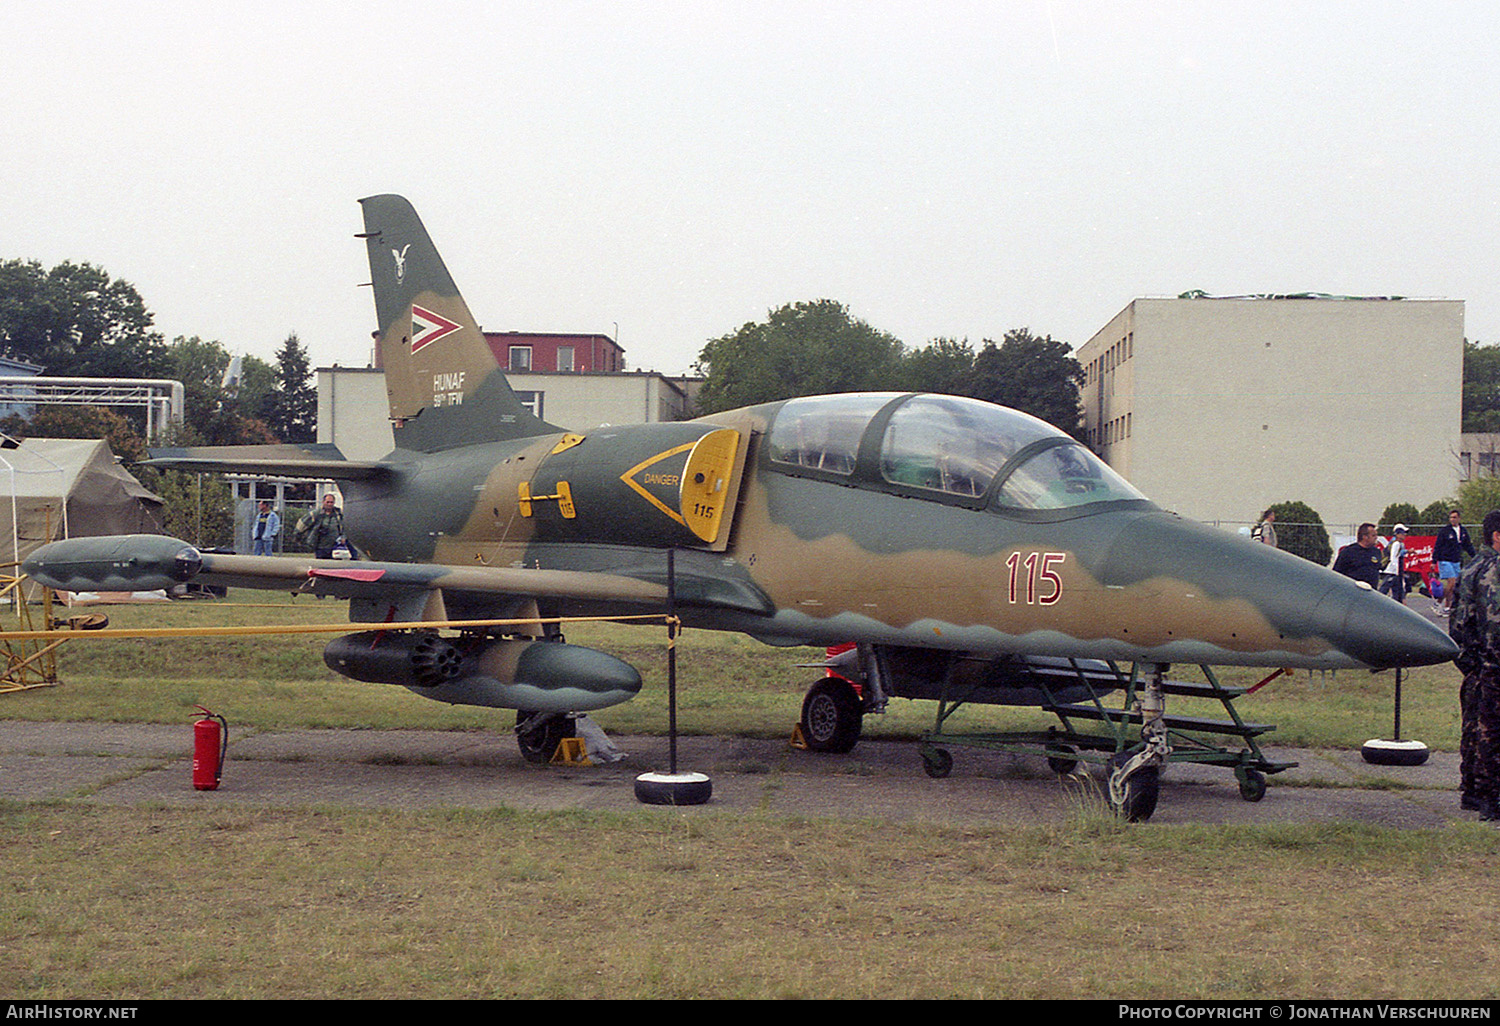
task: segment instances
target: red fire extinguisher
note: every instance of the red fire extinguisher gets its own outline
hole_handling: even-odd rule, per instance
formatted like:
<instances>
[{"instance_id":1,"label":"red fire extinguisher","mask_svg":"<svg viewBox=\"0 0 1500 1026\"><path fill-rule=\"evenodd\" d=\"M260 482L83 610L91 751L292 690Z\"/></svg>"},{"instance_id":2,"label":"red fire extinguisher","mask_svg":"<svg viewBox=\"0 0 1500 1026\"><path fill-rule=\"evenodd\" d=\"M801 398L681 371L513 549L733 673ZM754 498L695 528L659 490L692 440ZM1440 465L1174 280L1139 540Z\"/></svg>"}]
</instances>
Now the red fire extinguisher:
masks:
<instances>
[{"instance_id":1,"label":"red fire extinguisher","mask_svg":"<svg viewBox=\"0 0 1500 1026\"><path fill-rule=\"evenodd\" d=\"M194 725L194 752L192 769L193 787L198 790L216 790L219 784L227 751L228 736L227 721L222 717L201 706L194 706L205 714L204 718L197 720Z\"/></svg>"}]
</instances>

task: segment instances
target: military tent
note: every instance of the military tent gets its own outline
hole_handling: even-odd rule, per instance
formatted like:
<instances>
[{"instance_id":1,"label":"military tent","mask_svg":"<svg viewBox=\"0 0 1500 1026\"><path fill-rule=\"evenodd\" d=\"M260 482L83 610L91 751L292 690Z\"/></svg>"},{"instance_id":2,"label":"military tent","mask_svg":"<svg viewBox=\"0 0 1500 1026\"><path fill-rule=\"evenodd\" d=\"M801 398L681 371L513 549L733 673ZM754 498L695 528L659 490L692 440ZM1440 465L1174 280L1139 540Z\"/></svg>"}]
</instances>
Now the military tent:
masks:
<instances>
[{"instance_id":1,"label":"military tent","mask_svg":"<svg viewBox=\"0 0 1500 1026\"><path fill-rule=\"evenodd\" d=\"M18 562L48 541L64 538L131 533L162 533L161 499L143 487L132 475L117 465L107 442L97 439L32 439L13 445L9 440L0 449L0 555L0 563Z\"/></svg>"}]
</instances>

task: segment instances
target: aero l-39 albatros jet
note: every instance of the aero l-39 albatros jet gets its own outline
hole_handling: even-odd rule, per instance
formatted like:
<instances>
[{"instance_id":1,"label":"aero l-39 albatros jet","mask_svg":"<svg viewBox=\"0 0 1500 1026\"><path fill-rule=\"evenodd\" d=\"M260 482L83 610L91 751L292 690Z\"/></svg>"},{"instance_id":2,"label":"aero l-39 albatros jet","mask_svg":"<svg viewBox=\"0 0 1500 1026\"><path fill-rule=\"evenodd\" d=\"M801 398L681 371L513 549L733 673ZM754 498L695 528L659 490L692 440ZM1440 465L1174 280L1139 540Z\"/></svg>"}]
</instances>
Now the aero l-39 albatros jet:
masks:
<instances>
[{"instance_id":1,"label":"aero l-39 albatros jet","mask_svg":"<svg viewBox=\"0 0 1500 1026\"><path fill-rule=\"evenodd\" d=\"M858 736L860 714L882 708L888 695L932 698L957 679L980 685L986 702L1037 704L1036 688L1015 657L1126 661L1146 669L1144 742L1117 775L1155 768L1165 757L1160 668L1171 662L1314 668L1383 668L1442 662L1456 653L1446 634L1395 602L1318 565L1163 512L1069 436L1026 414L970 399L931 394L857 393L793 399L682 422L601 428L574 435L538 419L519 402L413 208L401 196L383 195L361 201L396 449L380 461L356 462L286 446L181 451L152 462L162 467L292 475L341 481L348 538L368 558L353 562L206 553L161 536L75 539L42 547L24 565L31 577L60 590L131 590L198 581L348 597L351 620L372 627L330 642L324 657L333 670L359 680L402 685L437 701L516 709L523 753L543 758L572 727L566 715L626 701L641 688L638 672L615 657L562 642L554 626L522 638L511 628L376 631L379 623L660 612L668 596L668 551L674 552L675 601L684 626L743 632L772 644L858 644L864 686L817 688L803 721L814 747L846 750Z\"/></svg>"}]
</instances>

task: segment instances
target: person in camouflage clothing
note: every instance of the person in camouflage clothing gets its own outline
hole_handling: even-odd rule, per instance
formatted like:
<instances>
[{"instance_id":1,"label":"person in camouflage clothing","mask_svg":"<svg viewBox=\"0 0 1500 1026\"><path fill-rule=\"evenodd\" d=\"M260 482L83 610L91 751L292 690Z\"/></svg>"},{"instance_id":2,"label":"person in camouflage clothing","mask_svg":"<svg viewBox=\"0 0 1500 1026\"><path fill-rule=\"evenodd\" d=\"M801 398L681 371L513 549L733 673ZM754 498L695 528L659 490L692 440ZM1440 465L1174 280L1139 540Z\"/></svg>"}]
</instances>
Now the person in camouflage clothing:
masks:
<instances>
[{"instance_id":1,"label":"person in camouflage clothing","mask_svg":"<svg viewBox=\"0 0 1500 1026\"><path fill-rule=\"evenodd\" d=\"M1465 675L1460 692L1461 712L1460 769L1463 807L1480 811L1482 820L1500 820L1500 547L1500 510L1492 511L1483 520L1484 549L1463 571L1455 588L1448 632L1461 649L1455 663Z\"/></svg>"},{"instance_id":2,"label":"person in camouflage clothing","mask_svg":"<svg viewBox=\"0 0 1500 1026\"><path fill-rule=\"evenodd\" d=\"M330 494L325 496L321 510L313 516L306 532L307 542L313 550L317 559L328 559L333 557L333 550L343 542L345 532L342 511L336 507L334 495Z\"/></svg>"}]
</instances>

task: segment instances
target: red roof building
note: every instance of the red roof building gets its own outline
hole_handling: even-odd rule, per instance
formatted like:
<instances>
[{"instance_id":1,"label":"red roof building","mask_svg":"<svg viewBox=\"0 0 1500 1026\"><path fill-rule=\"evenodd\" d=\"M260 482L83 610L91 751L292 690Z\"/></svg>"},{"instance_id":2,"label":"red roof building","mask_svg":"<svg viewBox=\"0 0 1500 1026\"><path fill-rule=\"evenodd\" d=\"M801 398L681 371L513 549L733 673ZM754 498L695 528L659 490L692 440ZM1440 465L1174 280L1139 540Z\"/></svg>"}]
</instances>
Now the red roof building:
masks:
<instances>
[{"instance_id":1,"label":"red roof building","mask_svg":"<svg viewBox=\"0 0 1500 1026\"><path fill-rule=\"evenodd\" d=\"M485 331L484 336L501 367L509 373L614 373L624 370L624 350L610 337L600 334L498 332Z\"/></svg>"}]
</instances>

